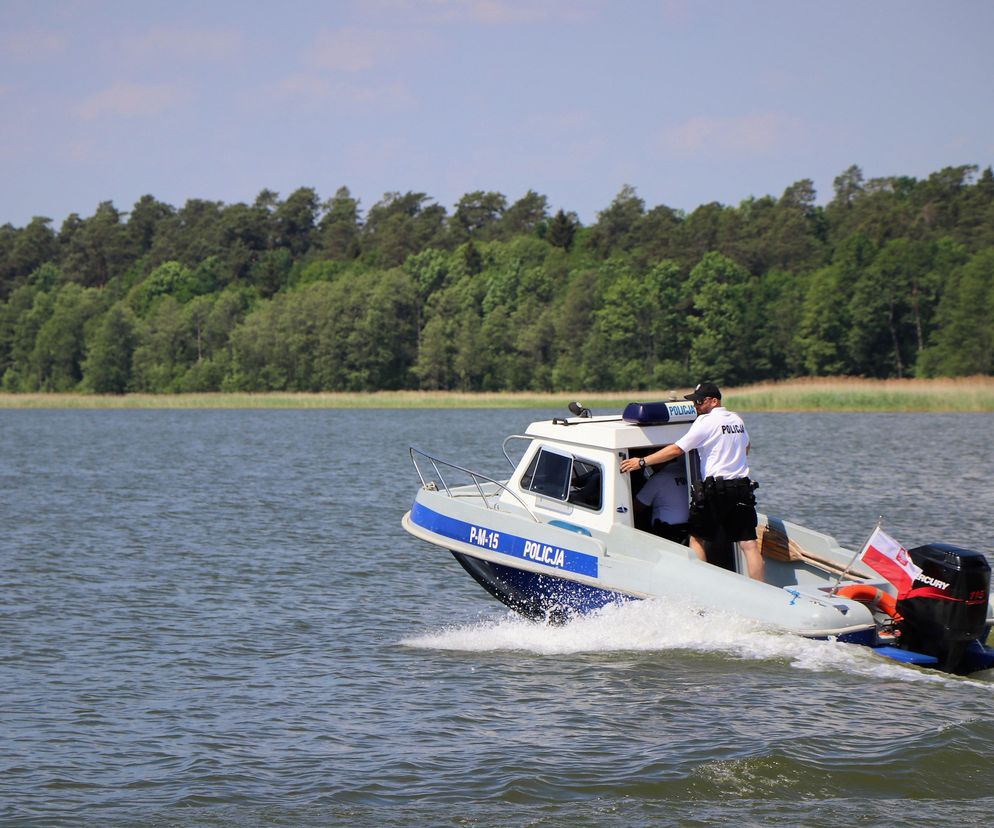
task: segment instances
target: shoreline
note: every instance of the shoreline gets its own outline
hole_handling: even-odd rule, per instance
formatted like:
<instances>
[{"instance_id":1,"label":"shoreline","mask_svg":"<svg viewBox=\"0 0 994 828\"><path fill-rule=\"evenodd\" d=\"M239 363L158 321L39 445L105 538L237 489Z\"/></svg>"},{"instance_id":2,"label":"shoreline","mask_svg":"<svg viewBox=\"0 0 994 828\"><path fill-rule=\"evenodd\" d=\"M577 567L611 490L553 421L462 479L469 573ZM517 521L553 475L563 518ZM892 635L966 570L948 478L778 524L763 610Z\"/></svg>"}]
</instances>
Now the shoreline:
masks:
<instances>
[{"instance_id":1,"label":"shoreline","mask_svg":"<svg viewBox=\"0 0 994 828\"><path fill-rule=\"evenodd\" d=\"M409 391L288 393L211 392L168 395L141 394L95 395L76 393L0 393L0 409L305 409L562 408L575 399L598 414L618 412L629 402L680 398L690 388L619 392L453 392ZM801 412L820 411L863 412L994 412L994 376L947 379L873 380L858 378L799 379L728 388L724 392L727 407L746 412Z\"/></svg>"}]
</instances>

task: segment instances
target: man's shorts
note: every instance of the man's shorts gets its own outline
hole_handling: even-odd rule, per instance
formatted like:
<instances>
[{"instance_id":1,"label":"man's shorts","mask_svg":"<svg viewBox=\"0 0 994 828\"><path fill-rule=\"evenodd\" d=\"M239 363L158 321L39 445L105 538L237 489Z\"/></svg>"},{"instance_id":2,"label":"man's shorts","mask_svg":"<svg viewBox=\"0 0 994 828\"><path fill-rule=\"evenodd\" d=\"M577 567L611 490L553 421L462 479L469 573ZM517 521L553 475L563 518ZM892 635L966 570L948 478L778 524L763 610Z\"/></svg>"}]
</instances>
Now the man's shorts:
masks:
<instances>
[{"instance_id":1,"label":"man's shorts","mask_svg":"<svg viewBox=\"0 0 994 828\"><path fill-rule=\"evenodd\" d=\"M733 542L757 539L756 528L758 521L751 489L747 494L742 487L734 487L724 492L706 488L702 502L692 505L689 518L690 534L701 539L711 541L715 539L720 527L726 539Z\"/></svg>"}]
</instances>

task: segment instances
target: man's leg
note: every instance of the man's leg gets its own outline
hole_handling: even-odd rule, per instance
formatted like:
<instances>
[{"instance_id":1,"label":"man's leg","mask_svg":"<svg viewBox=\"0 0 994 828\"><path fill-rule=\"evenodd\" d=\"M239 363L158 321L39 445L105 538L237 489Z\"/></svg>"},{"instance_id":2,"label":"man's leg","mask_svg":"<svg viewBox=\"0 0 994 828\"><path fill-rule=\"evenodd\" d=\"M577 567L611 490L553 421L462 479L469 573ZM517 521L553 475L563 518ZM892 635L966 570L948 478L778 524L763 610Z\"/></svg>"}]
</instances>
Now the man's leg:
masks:
<instances>
[{"instance_id":1,"label":"man's leg","mask_svg":"<svg viewBox=\"0 0 994 828\"><path fill-rule=\"evenodd\" d=\"M765 581L765 565L759 547L758 540L750 540L740 541L739 545L746 558L747 570L750 578L761 581Z\"/></svg>"},{"instance_id":2,"label":"man's leg","mask_svg":"<svg viewBox=\"0 0 994 828\"><path fill-rule=\"evenodd\" d=\"M689 546L696 554L699 559L707 563L707 558L705 548L701 539L694 535L689 536Z\"/></svg>"}]
</instances>

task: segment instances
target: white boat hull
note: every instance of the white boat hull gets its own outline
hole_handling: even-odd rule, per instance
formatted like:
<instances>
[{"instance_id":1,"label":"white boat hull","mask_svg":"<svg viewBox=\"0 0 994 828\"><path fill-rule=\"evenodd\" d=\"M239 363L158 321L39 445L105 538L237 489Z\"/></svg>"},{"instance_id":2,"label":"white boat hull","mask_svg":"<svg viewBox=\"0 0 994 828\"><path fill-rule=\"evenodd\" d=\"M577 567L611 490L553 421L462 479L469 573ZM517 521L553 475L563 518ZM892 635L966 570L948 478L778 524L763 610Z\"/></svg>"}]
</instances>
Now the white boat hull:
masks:
<instances>
[{"instance_id":1,"label":"white boat hull","mask_svg":"<svg viewBox=\"0 0 994 828\"><path fill-rule=\"evenodd\" d=\"M815 590L790 590L750 580L740 575L700 561L688 548L625 526L615 526L604 541L578 531L498 511L484 510L441 492L421 491L403 521L404 528L416 537L453 552L462 563L466 558L491 565L470 570L479 582L487 571L493 579L512 580L510 573L529 573L513 575L514 609L523 610L520 594L527 583L531 596L526 615L562 618L619 600L654 599L685 602L698 608L736 614L770 627L810 637L832 637L869 642L876 628L871 612L861 603L838 597L820 597ZM487 589L504 601L498 587Z\"/></svg>"}]
</instances>

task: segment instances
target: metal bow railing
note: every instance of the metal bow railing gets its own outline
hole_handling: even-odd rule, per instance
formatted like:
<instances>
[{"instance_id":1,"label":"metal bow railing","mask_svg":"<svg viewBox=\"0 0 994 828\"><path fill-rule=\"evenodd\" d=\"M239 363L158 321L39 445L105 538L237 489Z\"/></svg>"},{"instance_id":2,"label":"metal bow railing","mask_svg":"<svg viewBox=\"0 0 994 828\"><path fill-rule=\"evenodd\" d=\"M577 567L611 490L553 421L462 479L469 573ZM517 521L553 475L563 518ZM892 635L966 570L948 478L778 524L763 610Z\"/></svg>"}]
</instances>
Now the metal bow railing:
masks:
<instances>
[{"instance_id":1,"label":"metal bow railing","mask_svg":"<svg viewBox=\"0 0 994 828\"><path fill-rule=\"evenodd\" d=\"M481 473L438 458L411 445L409 452L424 489L437 491L439 483L448 497L468 496L462 493L454 494L442 471L443 468L466 477L474 484L477 494L480 499L488 509L497 510L497 503L502 493L506 493L536 522L541 522L519 495L502 482ZM419 457L422 462L430 465L436 479L431 479L431 474L427 477L419 462Z\"/></svg>"}]
</instances>

